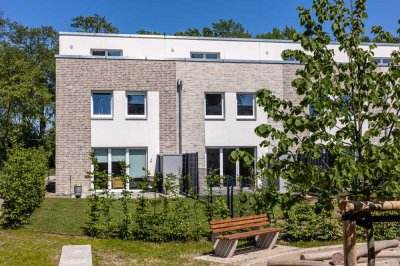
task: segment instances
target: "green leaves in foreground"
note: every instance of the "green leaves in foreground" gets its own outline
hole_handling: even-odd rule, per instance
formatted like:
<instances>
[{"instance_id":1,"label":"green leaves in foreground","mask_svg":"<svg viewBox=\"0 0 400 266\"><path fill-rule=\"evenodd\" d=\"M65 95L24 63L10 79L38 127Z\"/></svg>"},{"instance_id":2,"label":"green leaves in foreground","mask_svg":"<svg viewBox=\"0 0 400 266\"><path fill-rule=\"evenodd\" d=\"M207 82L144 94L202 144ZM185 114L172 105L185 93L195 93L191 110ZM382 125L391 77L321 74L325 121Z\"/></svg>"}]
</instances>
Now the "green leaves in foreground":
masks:
<instances>
[{"instance_id":1,"label":"green leaves in foreground","mask_svg":"<svg viewBox=\"0 0 400 266\"><path fill-rule=\"evenodd\" d=\"M400 102L400 54L397 50L391 54L392 61L388 67L380 68L374 61L375 42L369 46L361 46L361 40L365 34L364 22L367 16L365 0L357 0L352 7L346 6L346 2L342 0L330 1L314 0L311 11L299 6L300 22L305 31L293 35L293 40L302 44L302 50L287 50L282 53L282 58L293 58L304 66L296 71L297 76L292 82L297 98L296 103L276 96L271 90L261 90L257 92L257 102L268 114L269 123L260 125L255 129L256 134L264 139L261 145L269 148L270 153L258 160L257 166L262 176L272 187L280 177L287 181L289 193L299 196L312 195L318 196L317 211L332 209L335 198L348 195L361 200L369 200L375 198L396 199L400 198L400 142L399 118ZM313 165L310 161L321 158L327 154L333 159L333 167ZM348 57L348 62L338 62L334 60L338 52L327 45L337 40L339 51ZM372 33L380 40L390 37L381 27L374 27ZM237 151L232 157L242 157L249 161L251 160ZM330 28L331 32L324 31Z\"/></svg>"}]
</instances>

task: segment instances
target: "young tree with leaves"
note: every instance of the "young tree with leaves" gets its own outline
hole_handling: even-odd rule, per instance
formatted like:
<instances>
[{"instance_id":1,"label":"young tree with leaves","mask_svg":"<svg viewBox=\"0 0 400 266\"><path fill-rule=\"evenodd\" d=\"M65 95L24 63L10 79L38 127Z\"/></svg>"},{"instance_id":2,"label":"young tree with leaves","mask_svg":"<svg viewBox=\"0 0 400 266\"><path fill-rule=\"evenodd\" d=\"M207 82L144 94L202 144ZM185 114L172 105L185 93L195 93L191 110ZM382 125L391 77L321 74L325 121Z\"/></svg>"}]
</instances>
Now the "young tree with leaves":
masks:
<instances>
[{"instance_id":1,"label":"young tree with leaves","mask_svg":"<svg viewBox=\"0 0 400 266\"><path fill-rule=\"evenodd\" d=\"M345 196L367 201L377 198L386 199L400 199L400 67L400 50L392 53L392 61L387 68L381 69L374 61L375 42L368 46L361 47L361 39L365 34L364 22L367 18L366 7L366 0L357 0L348 6L344 0L314 0L311 10L299 7L300 23L305 32L295 34L292 39L301 44L302 50L285 50L281 56L285 59L291 57L303 65L297 72L297 78L291 82L300 100L299 106L287 99L281 99L268 90L261 90L257 92L258 104L264 108L270 121L281 122L281 129L267 124L256 127L256 134L264 139L261 146L271 146L271 153L262 157L257 164L260 174L273 184L281 178L288 182L287 187L289 194L298 196L315 195L318 199L316 211L332 210L336 199ZM329 152L335 159L332 168L323 168L310 164L299 158L319 159L324 152ZM375 260L374 245L374 228L370 227L367 234L368 250L368 265L374 265ZM337 41L339 50L347 56L349 62L343 63L334 61L335 51L328 45L333 41ZM371 31L381 40L386 40L391 36L384 32L380 26L374 26ZM243 156L250 160L246 155L235 153L233 157ZM311 115L308 111L310 105L314 111ZM332 32L324 31L330 28Z\"/></svg>"}]
</instances>

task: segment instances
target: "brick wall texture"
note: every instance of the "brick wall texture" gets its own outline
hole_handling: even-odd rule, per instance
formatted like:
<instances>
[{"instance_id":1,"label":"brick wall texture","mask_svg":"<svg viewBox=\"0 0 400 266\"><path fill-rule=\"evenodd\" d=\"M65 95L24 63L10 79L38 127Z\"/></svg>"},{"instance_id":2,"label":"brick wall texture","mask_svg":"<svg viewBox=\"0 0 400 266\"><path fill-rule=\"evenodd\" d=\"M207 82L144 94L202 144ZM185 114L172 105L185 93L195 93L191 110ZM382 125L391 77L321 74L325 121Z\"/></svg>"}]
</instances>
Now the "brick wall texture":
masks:
<instances>
[{"instance_id":1,"label":"brick wall texture","mask_svg":"<svg viewBox=\"0 0 400 266\"><path fill-rule=\"evenodd\" d=\"M205 176L205 133L204 110L204 93L208 91L217 92L253 92L264 88L272 90L276 95L298 102L290 84L299 66L290 64L266 64L242 63L164 61L91 59L58 58L56 62L57 68L56 122L56 173L57 177L56 190L57 194L68 194L70 190L69 175L72 179L72 186L77 183L83 184L85 190L89 189L91 183L84 178L86 172L90 171L90 165L89 154L91 150L91 132L90 125L91 91L112 90L137 91L160 91L160 153L178 153L178 113L176 85L176 79L183 79L182 109L183 117L182 129L183 152L199 152L199 169L200 177ZM200 178L200 189L204 188L204 180Z\"/></svg>"}]
</instances>

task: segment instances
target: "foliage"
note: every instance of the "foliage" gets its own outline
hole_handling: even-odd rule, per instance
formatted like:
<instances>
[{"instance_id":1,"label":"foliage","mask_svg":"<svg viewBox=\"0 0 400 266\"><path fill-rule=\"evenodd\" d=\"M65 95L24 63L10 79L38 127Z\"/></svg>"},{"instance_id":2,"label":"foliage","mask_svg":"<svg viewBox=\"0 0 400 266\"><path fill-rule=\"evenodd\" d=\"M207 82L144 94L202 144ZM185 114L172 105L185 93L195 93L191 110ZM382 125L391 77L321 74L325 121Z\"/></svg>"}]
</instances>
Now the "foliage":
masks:
<instances>
[{"instance_id":1,"label":"foliage","mask_svg":"<svg viewBox=\"0 0 400 266\"><path fill-rule=\"evenodd\" d=\"M257 39L275 39L288 40L292 40L293 37L296 32L295 28L291 27L285 26L283 30L278 29L280 28L274 27L271 32L264 33L258 34L254 37Z\"/></svg>"},{"instance_id":2,"label":"foliage","mask_svg":"<svg viewBox=\"0 0 400 266\"><path fill-rule=\"evenodd\" d=\"M85 16L78 16L73 18L72 20L71 27L76 29L80 32L101 33L118 33L119 31L112 23L108 22L104 16L100 16L99 14L93 14L95 15L83 17Z\"/></svg>"},{"instance_id":3,"label":"foliage","mask_svg":"<svg viewBox=\"0 0 400 266\"><path fill-rule=\"evenodd\" d=\"M52 27L29 28L0 16L0 110L0 166L7 157L8 148L11 147L11 136L28 147L44 146L50 157L54 155L54 143L45 141L51 134L51 125L54 114L55 63L54 56L58 50L58 34Z\"/></svg>"},{"instance_id":4,"label":"foliage","mask_svg":"<svg viewBox=\"0 0 400 266\"><path fill-rule=\"evenodd\" d=\"M262 157L257 163L257 167L271 185L281 178L288 181L288 194L305 197L308 193L319 197L315 210L319 213L333 209L335 198L348 195L359 200L369 200L377 197L389 199L400 198L399 176L400 172L400 129L399 111L400 107L400 51L394 51L391 56L393 61L383 72L374 61L375 42L367 47L361 47L361 41L365 34L364 23L367 17L365 0L350 1L350 7L345 0L313 0L312 10L298 7L300 22L305 32L293 34L293 41L301 43L302 50L285 50L282 54L283 59L293 58L301 64L292 83L299 102L279 98L272 91L264 89L257 92L258 103L266 112L270 121L280 123L283 127L277 127L270 124L262 124L256 128L256 134L264 139L262 146L272 146L271 153ZM307 159L319 159L325 151L335 157L333 167L319 167L299 158L303 156ZM349 62L335 62L335 51L328 46L333 41L332 36L337 41L339 51L347 56ZM386 40L391 36L378 26L374 26L371 31L379 40ZM369 264L373 262L373 227L368 232ZM315 112L308 112L310 105ZM329 27L332 33L326 32Z\"/></svg>"},{"instance_id":5,"label":"foliage","mask_svg":"<svg viewBox=\"0 0 400 266\"><path fill-rule=\"evenodd\" d=\"M4 227L9 228L17 228L28 222L28 220L35 208L39 207L44 198L45 188L45 173L47 169L47 164L46 155L43 149L34 149L36 148L25 149L19 144L14 143L12 148L9 152L8 160L5 163L0 175L0 196L4 201L1 208L0 224Z\"/></svg>"},{"instance_id":6,"label":"foliage","mask_svg":"<svg viewBox=\"0 0 400 266\"><path fill-rule=\"evenodd\" d=\"M295 241L331 241L338 240L342 238L341 220L332 217L332 213L326 212L325 211L318 215L314 211L311 205L304 203L300 203L293 206L292 209L288 211L286 222L283 226L284 228L283 239L290 242Z\"/></svg>"},{"instance_id":7,"label":"foliage","mask_svg":"<svg viewBox=\"0 0 400 266\"><path fill-rule=\"evenodd\" d=\"M154 31L150 31L143 29L138 30L136 33L142 35L162 35L164 34L165 36L165 33L162 34L162 33Z\"/></svg>"}]
</instances>

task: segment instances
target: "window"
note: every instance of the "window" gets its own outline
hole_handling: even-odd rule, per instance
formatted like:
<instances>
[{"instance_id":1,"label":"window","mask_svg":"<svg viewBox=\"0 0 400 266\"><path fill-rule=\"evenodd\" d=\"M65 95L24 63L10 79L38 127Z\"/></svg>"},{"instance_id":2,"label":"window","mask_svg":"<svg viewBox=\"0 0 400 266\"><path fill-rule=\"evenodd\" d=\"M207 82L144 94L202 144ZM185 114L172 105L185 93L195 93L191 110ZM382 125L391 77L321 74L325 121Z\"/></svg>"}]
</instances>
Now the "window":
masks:
<instances>
[{"instance_id":1,"label":"window","mask_svg":"<svg viewBox=\"0 0 400 266\"><path fill-rule=\"evenodd\" d=\"M237 96L237 117L244 118L254 118L255 116L255 95L250 93L238 93Z\"/></svg>"},{"instance_id":2,"label":"window","mask_svg":"<svg viewBox=\"0 0 400 266\"><path fill-rule=\"evenodd\" d=\"M205 96L205 114L206 118L223 118L224 116L224 94L222 93L206 93Z\"/></svg>"},{"instance_id":3,"label":"window","mask_svg":"<svg viewBox=\"0 0 400 266\"><path fill-rule=\"evenodd\" d=\"M212 60L216 60L220 59L220 55L219 53L199 52L191 52L191 58L194 59L201 59Z\"/></svg>"},{"instance_id":4,"label":"window","mask_svg":"<svg viewBox=\"0 0 400 266\"><path fill-rule=\"evenodd\" d=\"M91 50L91 51L92 56L114 56L119 57L123 55L122 50L109 50L107 49L103 50L99 50L95 49L97 50Z\"/></svg>"},{"instance_id":5,"label":"window","mask_svg":"<svg viewBox=\"0 0 400 266\"><path fill-rule=\"evenodd\" d=\"M144 177L147 170L147 148L95 148L92 150L95 154L98 162L99 171L107 174L107 179L98 180L100 189L124 189L124 182L119 177L126 170L130 178L125 186L129 189L133 189L138 188L138 184L135 181ZM128 169L121 168L121 161L125 161L128 166ZM98 177L94 176L95 180Z\"/></svg>"},{"instance_id":6,"label":"window","mask_svg":"<svg viewBox=\"0 0 400 266\"><path fill-rule=\"evenodd\" d=\"M97 159L98 165L98 171L103 173L108 174L108 150L106 149L94 149L94 152ZM98 176L94 176L96 186L101 189L106 189L108 186L108 176L107 179L103 178L101 180L97 178L101 178Z\"/></svg>"},{"instance_id":7,"label":"window","mask_svg":"<svg viewBox=\"0 0 400 266\"><path fill-rule=\"evenodd\" d=\"M391 64L392 60L391 58L374 58L374 60L378 65L379 66L388 66L389 64L390 62Z\"/></svg>"},{"instance_id":8,"label":"window","mask_svg":"<svg viewBox=\"0 0 400 266\"><path fill-rule=\"evenodd\" d=\"M252 184L254 173L255 164L253 167L246 166L243 162L232 162L228 159L231 152L238 149L248 152L255 157L255 147L241 147L239 148L207 148L206 151L207 173L209 174L211 170L217 170L217 174L221 176L231 176L234 183L234 186L239 185L238 181L238 177L241 176L242 178L242 185L249 188ZM227 179L224 179L222 184L225 186L227 185Z\"/></svg>"},{"instance_id":9,"label":"window","mask_svg":"<svg viewBox=\"0 0 400 266\"><path fill-rule=\"evenodd\" d=\"M134 118L146 118L146 97L146 93L127 93L127 117Z\"/></svg>"},{"instance_id":10,"label":"window","mask_svg":"<svg viewBox=\"0 0 400 266\"><path fill-rule=\"evenodd\" d=\"M96 92L92 93L92 117L105 118L111 118L112 116L112 93L110 92Z\"/></svg>"},{"instance_id":11,"label":"window","mask_svg":"<svg viewBox=\"0 0 400 266\"><path fill-rule=\"evenodd\" d=\"M132 149L130 150L129 151L129 173L130 179L129 188L132 189L138 188L138 184L135 181L139 179L140 181L146 174L146 157L147 159L146 149Z\"/></svg>"}]
</instances>

